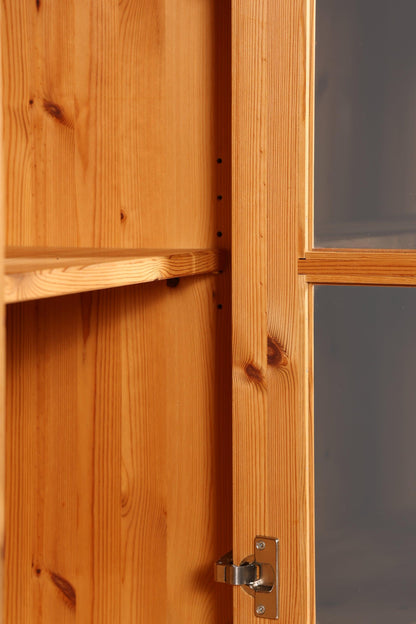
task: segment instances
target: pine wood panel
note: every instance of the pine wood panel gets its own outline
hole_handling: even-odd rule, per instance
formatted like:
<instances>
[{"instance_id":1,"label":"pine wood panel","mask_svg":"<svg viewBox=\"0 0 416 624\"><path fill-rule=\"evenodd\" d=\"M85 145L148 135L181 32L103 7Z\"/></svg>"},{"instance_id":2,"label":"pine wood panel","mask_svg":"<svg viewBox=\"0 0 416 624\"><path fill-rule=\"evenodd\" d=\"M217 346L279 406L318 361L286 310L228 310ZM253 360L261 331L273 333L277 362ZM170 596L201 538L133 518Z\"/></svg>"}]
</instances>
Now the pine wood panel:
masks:
<instances>
[{"instance_id":1,"label":"pine wood panel","mask_svg":"<svg viewBox=\"0 0 416 624\"><path fill-rule=\"evenodd\" d=\"M216 277L184 280L175 288L156 284L8 306L8 324L7 527L8 536L5 622L38 622L155 623L209 622L227 624L231 621L230 595L212 584L212 561L231 541L230 509L231 482L223 477L230 472L230 422L225 419L229 408L226 368L230 361L226 350L220 346L224 340L227 310L218 308L214 295ZM215 392L212 386L223 377Z\"/></svg>"},{"instance_id":2,"label":"pine wood panel","mask_svg":"<svg viewBox=\"0 0 416 624\"><path fill-rule=\"evenodd\" d=\"M308 293L304 280L297 275L297 254L305 238L305 213L309 212L310 188L312 178L310 141L313 135L308 128L311 80L309 61L314 44L312 3L308 0L280 1L271 5L271 27L269 31L269 83L273 100L269 131L272 138L269 165L269 273L268 324L270 341L275 345L277 355L269 368L271 438L276 445L269 460L272 466L268 490L271 502L269 507L275 512L273 527L281 541L281 621L290 624L314 623L313 602L314 598L313 521L313 459L311 439L309 385L309 344Z\"/></svg>"},{"instance_id":3,"label":"pine wood panel","mask_svg":"<svg viewBox=\"0 0 416 624\"><path fill-rule=\"evenodd\" d=\"M268 534L268 503L265 496L265 484L268 478L267 456L268 434L268 395L265 383L267 363L267 119L268 112L266 59L267 49L267 2L263 0L254 3L243 0L232 0L232 85L233 89L232 124L232 291L233 313L232 329L233 367L233 556L237 564L252 551L253 538L258 534ZM252 599L236 587L234 591L234 622L240 624L254 622Z\"/></svg>"},{"instance_id":4,"label":"pine wood panel","mask_svg":"<svg viewBox=\"0 0 416 624\"><path fill-rule=\"evenodd\" d=\"M298 273L306 276L306 281L310 283L325 284L356 284L379 285L400 285L407 286L416 285L416 255L414 251L399 250L395 251L379 250L354 250L319 250L307 252L304 258L300 258L298 262Z\"/></svg>"},{"instance_id":5,"label":"pine wood panel","mask_svg":"<svg viewBox=\"0 0 416 624\"><path fill-rule=\"evenodd\" d=\"M212 562L230 547L231 535L230 277L226 267L219 276L181 281L175 289L155 284L8 306L7 517L5 624L84 622L120 624L201 622L231 624L232 608L230 592L212 583ZM230 1L209 3L184 0L66 0L58 3L41 0L2 2L2 47L5 54L4 85L7 222L7 245L55 248L141 248L204 249L230 246Z\"/></svg>"},{"instance_id":6,"label":"pine wood panel","mask_svg":"<svg viewBox=\"0 0 416 624\"><path fill-rule=\"evenodd\" d=\"M31 249L31 257L22 257L20 249L15 251L17 257L8 257L5 262L5 286L4 294L6 303L18 302L74 293L149 282L218 271L222 268L221 253L217 250L185 250L143 251L125 250L120 253L115 250L89 255L87 250L64 250L63 254L59 251L54 254L49 251L49 256L42 252L35 255Z\"/></svg>"},{"instance_id":7,"label":"pine wood panel","mask_svg":"<svg viewBox=\"0 0 416 624\"><path fill-rule=\"evenodd\" d=\"M217 55L227 58L223 41L218 37L227 3L222 7L215 3L159 0L65 0L58 3L41 0L6 0L3 4L2 43L5 54L3 99L5 112L6 192L8 209L7 240L8 245L49 246L188 248L210 247L216 243L216 138L218 119L216 115L218 74L222 69L215 66Z\"/></svg>"},{"instance_id":8,"label":"pine wood panel","mask_svg":"<svg viewBox=\"0 0 416 624\"><path fill-rule=\"evenodd\" d=\"M233 98L233 131L239 137L234 144L233 195L233 346L234 370L233 397L234 406L233 425L235 499L234 504L234 548L236 561L251 552L253 536L262 532L280 539L280 622L290 624L309 624L314 621L313 606L313 453L308 371L310 364L308 344L310 337L308 290L304 279L297 274L297 258L303 253L309 229L305 220L311 195L310 146L310 50L313 19L311 2L304 0L253 3L243 0L233 2L234 17ZM251 599L237 589L235 602L236 622L246 624L256 622Z\"/></svg>"}]
</instances>

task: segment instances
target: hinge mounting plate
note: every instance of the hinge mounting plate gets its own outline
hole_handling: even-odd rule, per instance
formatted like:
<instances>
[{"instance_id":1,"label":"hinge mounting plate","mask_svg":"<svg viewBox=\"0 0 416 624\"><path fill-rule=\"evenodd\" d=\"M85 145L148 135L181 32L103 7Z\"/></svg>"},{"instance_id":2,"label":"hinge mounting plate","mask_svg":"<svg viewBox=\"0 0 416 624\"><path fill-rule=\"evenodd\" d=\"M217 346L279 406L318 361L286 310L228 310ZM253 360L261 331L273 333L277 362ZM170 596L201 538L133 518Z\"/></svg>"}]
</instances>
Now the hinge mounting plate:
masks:
<instances>
[{"instance_id":1,"label":"hinge mounting plate","mask_svg":"<svg viewBox=\"0 0 416 624\"><path fill-rule=\"evenodd\" d=\"M278 569L279 539L261 536L256 536L254 543L254 554L242 561L240 565L234 565L232 551L215 563L215 581L241 587L248 593L253 596L255 601L254 611L257 618L278 619Z\"/></svg>"}]
</instances>

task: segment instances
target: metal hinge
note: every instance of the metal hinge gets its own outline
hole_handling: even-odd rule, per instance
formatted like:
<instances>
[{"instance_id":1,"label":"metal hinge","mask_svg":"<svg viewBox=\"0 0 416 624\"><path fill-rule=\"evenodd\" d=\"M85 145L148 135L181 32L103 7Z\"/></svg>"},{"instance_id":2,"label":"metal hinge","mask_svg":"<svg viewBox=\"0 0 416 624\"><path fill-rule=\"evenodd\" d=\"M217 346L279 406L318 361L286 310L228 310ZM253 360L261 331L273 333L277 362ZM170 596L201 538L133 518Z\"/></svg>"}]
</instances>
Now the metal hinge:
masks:
<instances>
[{"instance_id":1,"label":"metal hinge","mask_svg":"<svg viewBox=\"0 0 416 624\"><path fill-rule=\"evenodd\" d=\"M260 618L278 619L278 550L279 540L275 538L257 536L254 541L254 550L255 554L243 560L240 565L234 565L232 551L215 563L215 581L235 586L240 586L255 599L255 615Z\"/></svg>"}]
</instances>

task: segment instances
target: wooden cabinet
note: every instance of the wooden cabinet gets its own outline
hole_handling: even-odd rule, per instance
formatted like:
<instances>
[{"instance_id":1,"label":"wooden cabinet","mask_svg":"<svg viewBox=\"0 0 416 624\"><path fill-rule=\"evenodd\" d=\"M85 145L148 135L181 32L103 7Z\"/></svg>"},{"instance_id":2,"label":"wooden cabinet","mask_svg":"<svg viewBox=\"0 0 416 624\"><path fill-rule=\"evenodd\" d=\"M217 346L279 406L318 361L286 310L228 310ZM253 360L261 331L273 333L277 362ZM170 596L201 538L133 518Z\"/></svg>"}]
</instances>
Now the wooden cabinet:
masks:
<instances>
[{"instance_id":1,"label":"wooden cabinet","mask_svg":"<svg viewBox=\"0 0 416 624\"><path fill-rule=\"evenodd\" d=\"M231 596L212 584L212 561L231 544L231 482L223 479L231 464L230 272L227 251L230 246L230 10L226 3L151 0L13 1L2 3L4 204L6 230L5 299L7 303L5 557L4 621L11 624L35 622L225 622L231 619Z\"/></svg>"},{"instance_id":2,"label":"wooden cabinet","mask_svg":"<svg viewBox=\"0 0 416 624\"><path fill-rule=\"evenodd\" d=\"M250 554L255 534L273 535L281 539L280 620L285 624L312 623L313 585L311 426L309 415L308 283L297 271L297 259L304 257L308 232L306 216L309 201L310 35L312 24L312 0L4 0L1 7L3 152L1 197L5 246L2 256L5 322L5 378L1 444L5 451L5 490L2 494L5 524L3 620L6 624L58 623L135 624L246 624L256 621L250 597L240 591L213 583L213 562L233 544L236 561Z\"/></svg>"}]
</instances>

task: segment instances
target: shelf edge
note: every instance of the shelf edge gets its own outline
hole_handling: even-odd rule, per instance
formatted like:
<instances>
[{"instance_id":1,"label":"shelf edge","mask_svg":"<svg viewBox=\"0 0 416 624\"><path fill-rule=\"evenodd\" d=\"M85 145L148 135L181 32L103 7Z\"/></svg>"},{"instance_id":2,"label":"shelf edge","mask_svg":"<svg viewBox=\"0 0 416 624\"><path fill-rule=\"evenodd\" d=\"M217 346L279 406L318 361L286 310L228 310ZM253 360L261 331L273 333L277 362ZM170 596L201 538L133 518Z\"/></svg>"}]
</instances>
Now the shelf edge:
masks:
<instances>
[{"instance_id":1,"label":"shelf edge","mask_svg":"<svg viewBox=\"0 0 416 624\"><path fill-rule=\"evenodd\" d=\"M118 287L174 278L213 273L222 269L225 261L225 254L222 250L199 249L195 250L169 250L149 255L116 259L114 250L109 251L110 261L104 257L98 262L96 258L77 258L75 263L64 266L56 266L19 272L13 269L8 273L7 267L8 263L7 258L5 264L4 295L5 303L13 303L96 290ZM28 262L29 258L22 258L22 263ZM9 261L16 264L16 257Z\"/></svg>"}]
</instances>

